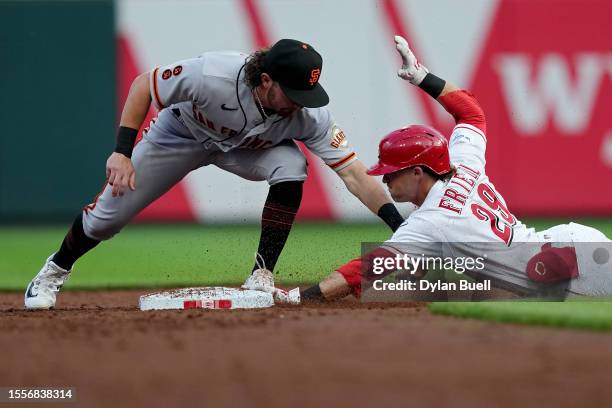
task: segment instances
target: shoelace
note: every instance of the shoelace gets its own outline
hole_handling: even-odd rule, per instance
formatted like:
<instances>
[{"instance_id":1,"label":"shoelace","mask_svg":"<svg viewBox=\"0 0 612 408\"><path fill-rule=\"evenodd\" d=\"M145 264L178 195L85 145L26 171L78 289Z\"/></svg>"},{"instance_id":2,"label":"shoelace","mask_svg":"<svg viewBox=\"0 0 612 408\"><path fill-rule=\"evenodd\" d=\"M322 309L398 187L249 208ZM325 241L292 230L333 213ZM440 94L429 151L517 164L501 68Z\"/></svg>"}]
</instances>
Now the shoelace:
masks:
<instances>
[{"instance_id":1,"label":"shoelace","mask_svg":"<svg viewBox=\"0 0 612 408\"><path fill-rule=\"evenodd\" d=\"M47 282L46 288L54 292L58 292L63 285L70 277L69 272L65 273L61 271L54 270L51 266L48 266L46 271L41 276L36 278L33 284L33 289L38 289L43 281Z\"/></svg>"},{"instance_id":2,"label":"shoelace","mask_svg":"<svg viewBox=\"0 0 612 408\"><path fill-rule=\"evenodd\" d=\"M267 269L266 267L264 258L257 252L255 252L255 262L259 269ZM259 261L261 258L261 264Z\"/></svg>"},{"instance_id":3,"label":"shoelace","mask_svg":"<svg viewBox=\"0 0 612 408\"><path fill-rule=\"evenodd\" d=\"M255 252L255 260L256 264L259 269L267 270L264 258L257 252ZM266 285L269 283L267 279L262 275L258 273L257 280L258 284ZM260 262L261 259L261 264Z\"/></svg>"}]
</instances>

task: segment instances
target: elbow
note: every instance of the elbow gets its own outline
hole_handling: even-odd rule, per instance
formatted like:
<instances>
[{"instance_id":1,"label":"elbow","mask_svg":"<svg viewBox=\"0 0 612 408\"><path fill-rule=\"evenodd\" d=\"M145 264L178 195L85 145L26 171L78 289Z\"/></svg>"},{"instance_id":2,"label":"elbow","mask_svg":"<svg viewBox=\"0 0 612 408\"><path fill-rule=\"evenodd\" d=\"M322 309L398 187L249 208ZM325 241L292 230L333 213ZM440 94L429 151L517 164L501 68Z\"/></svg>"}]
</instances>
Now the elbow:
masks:
<instances>
[{"instance_id":1,"label":"elbow","mask_svg":"<svg viewBox=\"0 0 612 408\"><path fill-rule=\"evenodd\" d=\"M480 129L486 134L486 119L484 111L475 99L474 100L475 104L472 111L462 120L457 122L466 123L476 127Z\"/></svg>"},{"instance_id":2,"label":"elbow","mask_svg":"<svg viewBox=\"0 0 612 408\"><path fill-rule=\"evenodd\" d=\"M485 122L486 124L486 119L484 111L481 106L476 99L472 95L471 101L472 107L467 119L471 121L484 124Z\"/></svg>"},{"instance_id":3,"label":"elbow","mask_svg":"<svg viewBox=\"0 0 612 408\"><path fill-rule=\"evenodd\" d=\"M478 128L484 133L486 134L486 118L483 109L478 104L476 108L473 113L465 119L462 123L466 123Z\"/></svg>"},{"instance_id":4,"label":"elbow","mask_svg":"<svg viewBox=\"0 0 612 408\"><path fill-rule=\"evenodd\" d=\"M444 107L455 119L457 123L462 123L474 126L486 133L486 119L484 111L474 95L467 91L463 90L458 90L440 97L440 101Z\"/></svg>"}]
</instances>

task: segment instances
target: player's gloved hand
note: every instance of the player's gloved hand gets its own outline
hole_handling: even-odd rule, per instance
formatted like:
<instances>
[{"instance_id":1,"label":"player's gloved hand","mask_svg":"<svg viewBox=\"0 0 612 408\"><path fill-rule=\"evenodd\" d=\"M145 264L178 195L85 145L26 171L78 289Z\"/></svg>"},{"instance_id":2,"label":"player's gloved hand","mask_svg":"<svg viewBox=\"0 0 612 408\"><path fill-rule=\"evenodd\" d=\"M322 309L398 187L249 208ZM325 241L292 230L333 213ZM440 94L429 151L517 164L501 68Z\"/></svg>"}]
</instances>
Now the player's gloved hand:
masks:
<instances>
[{"instance_id":1,"label":"player's gloved hand","mask_svg":"<svg viewBox=\"0 0 612 408\"><path fill-rule=\"evenodd\" d=\"M123 196L124 193L128 188L133 191L135 190L135 171L131 159L120 153L114 152L108 159L106 165L106 173L108 184L112 186L112 197Z\"/></svg>"},{"instance_id":2,"label":"player's gloved hand","mask_svg":"<svg viewBox=\"0 0 612 408\"><path fill-rule=\"evenodd\" d=\"M420 64L411 50L406 40L400 36L395 36L394 38L398 52L402 58L403 63L402 68L399 69L397 74L401 78L408 81L414 85L419 85L423 80L429 71L428 69Z\"/></svg>"}]
</instances>

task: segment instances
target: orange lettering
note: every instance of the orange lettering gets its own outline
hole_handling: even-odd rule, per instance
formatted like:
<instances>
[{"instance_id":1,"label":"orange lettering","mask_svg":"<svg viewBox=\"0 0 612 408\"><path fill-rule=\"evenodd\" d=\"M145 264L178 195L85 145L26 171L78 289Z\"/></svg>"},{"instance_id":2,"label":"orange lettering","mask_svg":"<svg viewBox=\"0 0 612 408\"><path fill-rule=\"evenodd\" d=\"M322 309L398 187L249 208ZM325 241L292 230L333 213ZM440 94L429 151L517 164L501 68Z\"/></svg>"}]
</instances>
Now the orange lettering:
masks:
<instances>
[{"instance_id":1,"label":"orange lettering","mask_svg":"<svg viewBox=\"0 0 612 408\"><path fill-rule=\"evenodd\" d=\"M318 82L321 70L317 68L311 71L310 79L309 82L311 86L313 86Z\"/></svg>"}]
</instances>

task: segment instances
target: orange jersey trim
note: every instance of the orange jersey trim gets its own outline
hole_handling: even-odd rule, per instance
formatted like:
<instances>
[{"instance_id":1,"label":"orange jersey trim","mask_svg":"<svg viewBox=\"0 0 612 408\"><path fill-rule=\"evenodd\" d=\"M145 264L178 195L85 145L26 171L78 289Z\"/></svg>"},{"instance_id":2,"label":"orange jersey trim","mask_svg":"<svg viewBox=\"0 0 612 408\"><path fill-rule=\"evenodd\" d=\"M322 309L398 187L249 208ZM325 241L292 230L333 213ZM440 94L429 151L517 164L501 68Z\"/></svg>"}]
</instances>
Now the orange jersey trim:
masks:
<instances>
[{"instance_id":1,"label":"orange jersey trim","mask_svg":"<svg viewBox=\"0 0 612 408\"><path fill-rule=\"evenodd\" d=\"M164 105L161 100L159 96L158 91L157 74L159 70L159 68L155 68L152 75L153 75L152 81L153 83L153 95L155 99L156 103L160 108L160 110L164 108Z\"/></svg>"},{"instance_id":2,"label":"orange jersey trim","mask_svg":"<svg viewBox=\"0 0 612 408\"><path fill-rule=\"evenodd\" d=\"M356 156L356 154L357 153L353 152L348 155L335 163L328 165L330 168L335 169L339 167L347 162Z\"/></svg>"}]
</instances>

